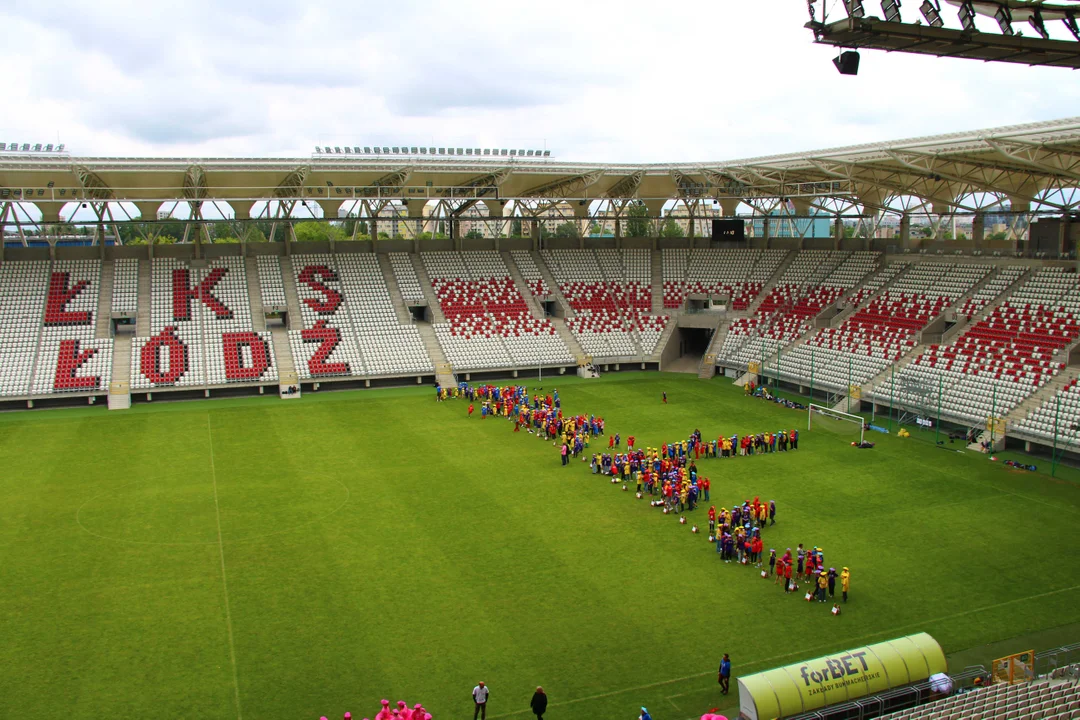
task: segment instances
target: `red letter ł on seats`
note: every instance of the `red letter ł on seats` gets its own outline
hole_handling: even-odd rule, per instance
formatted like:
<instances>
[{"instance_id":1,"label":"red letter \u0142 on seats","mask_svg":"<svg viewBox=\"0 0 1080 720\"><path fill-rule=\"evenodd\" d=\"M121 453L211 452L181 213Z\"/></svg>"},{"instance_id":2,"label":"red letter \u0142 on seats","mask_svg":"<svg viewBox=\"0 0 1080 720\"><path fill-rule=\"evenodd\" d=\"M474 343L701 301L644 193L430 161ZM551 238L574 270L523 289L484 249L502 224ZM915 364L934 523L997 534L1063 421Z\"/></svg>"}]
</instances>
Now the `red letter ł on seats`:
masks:
<instances>
[{"instance_id":1,"label":"red letter \u0142 on seats","mask_svg":"<svg viewBox=\"0 0 1080 720\"><path fill-rule=\"evenodd\" d=\"M321 342L320 346L308 362L309 370L312 375L338 375L349 374L350 370L348 363L325 363L328 357L341 342L341 336L338 328L327 325L324 320L319 320L314 327L301 331L302 340L306 343Z\"/></svg>"},{"instance_id":2,"label":"red letter \u0142 on seats","mask_svg":"<svg viewBox=\"0 0 1080 720\"><path fill-rule=\"evenodd\" d=\"M157 385L175 384L186 372L188 368L187 347L175 333L175 328L170 326L165 328L162 332L150 339L141 349L140 362L140 368L143 375L153 383ZM163 369L160 352L164 348L167 353L167 369Z\"/></svg>"},{"instance_id":3,"label":"red letter \u0142 on seats","mask_svg":"<svg viewBox=\"0 0 1080 720\"><path fill-rule=\"evenodd\" d=\"M230 380L254 380L260 378L269 366L269 350L266 342L255 332L222 333L222 345L225 363L226 378ZM244 346L250 347L252 357L252 367L244 367L243 356L240 349Z\"/></svg>"},{"instance_id":4,"label":"red letter \u0142 on seats","mask_svg":"<svg viewBox=\"0 0 1080 720\"><path fill-rule=\"evenodd\" d=\"M338 277L334 271L324 265L310 265L303 268L298 277L300 282L325 296L324 302L314 298L304 298L302 302L320 315L330 315L334 314L342 302L342 295L337 291L324 285L320 280L337 282Z\"/></svg>"},{"instance_id":5,"label":"red letter \u0142 on seats","mask_svg":"<svg viewBox=\"0 0 1080 720\"><path fill-rule=\"evenodd\" d=\"M233 318L233 311L212 294L212 290L228 271L227 267L216 267L194 288L190 284L190 273L186 268L173 270L173 293L174 321L191 320L191 299L199 299L214 312L218 319L229 319Z\"/></svg>"},{"instance_id":6,"label":"red letter \u0142 on seats","mask_svg":"<svg viewBox=\"0 0 1080 720\"><path fill-rule=\"evenodd\" d=\"M90 376L76 377L75 372L98 352L96 348L89 348L80 352L80 344L78 340L63 340L60 344L58 358L54 378L54 389L59 390L84 389L96 389L100 382L100 376Z\"/></svg>"},{"instance_id":7,"label":"red letter \u0142 on seats","mask_svg":"<svg viewBox=\"0 0 1080 720\"><path fill-rule=\"evenodd\" d=\"M62 325L80 325L87 324L92 320L90 311L68 312L64 310L65 306L89 285L89 280L81 280L69 288L70 274L65 272L53 272L50 278L45 316L45 325L49 326Z\"/></svg>"}]
</instances>

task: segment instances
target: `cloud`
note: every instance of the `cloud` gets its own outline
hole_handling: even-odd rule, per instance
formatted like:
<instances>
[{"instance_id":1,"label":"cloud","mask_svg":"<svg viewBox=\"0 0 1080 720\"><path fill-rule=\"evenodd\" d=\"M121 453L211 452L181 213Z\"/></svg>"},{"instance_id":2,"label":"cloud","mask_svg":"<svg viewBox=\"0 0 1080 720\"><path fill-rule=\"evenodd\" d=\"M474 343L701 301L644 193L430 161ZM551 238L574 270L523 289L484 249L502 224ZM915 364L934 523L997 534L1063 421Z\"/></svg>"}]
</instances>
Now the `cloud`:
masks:
<instances>
[{"instance_id":1,"label":"cloud","mask_svg":"<svg viewBox=\"0 0 1080 720\"><path fill-rule=\"evenodd\" d=\"M636 0L544 3L420 2L299 5L274 0L172 5L118 1L34 3L16 0L0 12L7 38L0 57L21 72L6 74L3 101L9 110L0 130L8 139L52 140L55 133L79 155L308 155L313 145L438 145L536 148L545 144L561 159L606 162L721 161L1057 118L1075 112L1080 93L1066 70L1030 68L864 51L858 77L839 76L831 64L833 49L812 44L802 2L762 3L704 2L670 6Z\"/></svg>"}]
</instances>

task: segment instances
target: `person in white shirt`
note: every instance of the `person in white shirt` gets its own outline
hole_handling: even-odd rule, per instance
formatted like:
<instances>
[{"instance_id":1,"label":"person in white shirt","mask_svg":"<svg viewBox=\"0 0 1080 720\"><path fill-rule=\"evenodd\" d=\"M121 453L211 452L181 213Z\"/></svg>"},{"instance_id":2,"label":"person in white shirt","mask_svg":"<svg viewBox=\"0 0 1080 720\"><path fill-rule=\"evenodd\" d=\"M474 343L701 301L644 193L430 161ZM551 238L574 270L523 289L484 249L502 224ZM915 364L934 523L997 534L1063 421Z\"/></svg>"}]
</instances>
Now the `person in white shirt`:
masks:
<instances>
[{"instance_id":1,"label":"person in white shirt","mask_svg":"<svg viewBox=\"0 0 1080 720\"><path fill-rule=\"evenodd\" d=\"M477 686L473 688L472 695L475 705L474 720L478 717L482 720L486 720L486 703L488 698L489 690L483 681L480 681Z\"/></svg>"}]
</instances>

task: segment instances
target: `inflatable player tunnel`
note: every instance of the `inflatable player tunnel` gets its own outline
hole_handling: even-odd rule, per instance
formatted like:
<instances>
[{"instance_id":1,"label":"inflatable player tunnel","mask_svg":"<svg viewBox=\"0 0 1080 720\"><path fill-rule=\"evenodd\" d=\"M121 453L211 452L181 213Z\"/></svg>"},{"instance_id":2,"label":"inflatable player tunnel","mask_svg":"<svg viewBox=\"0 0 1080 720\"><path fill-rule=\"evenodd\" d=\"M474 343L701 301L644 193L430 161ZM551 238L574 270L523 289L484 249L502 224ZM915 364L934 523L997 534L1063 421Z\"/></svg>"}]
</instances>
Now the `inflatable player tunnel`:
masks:
<instances>
[{"instance_id":1,"label":"inflatable player tunnel","mask_svg":"<svg viewBox=\"0 0 1080 720\"><path fill-rule=\"evenodd\" d=\"M738 679L741 715L749 720L789 717L927 679L933 674L946 672L947 666L944 654L938 643L928 634L920 633L762 672Z\"/></svg>"}]
</instances>

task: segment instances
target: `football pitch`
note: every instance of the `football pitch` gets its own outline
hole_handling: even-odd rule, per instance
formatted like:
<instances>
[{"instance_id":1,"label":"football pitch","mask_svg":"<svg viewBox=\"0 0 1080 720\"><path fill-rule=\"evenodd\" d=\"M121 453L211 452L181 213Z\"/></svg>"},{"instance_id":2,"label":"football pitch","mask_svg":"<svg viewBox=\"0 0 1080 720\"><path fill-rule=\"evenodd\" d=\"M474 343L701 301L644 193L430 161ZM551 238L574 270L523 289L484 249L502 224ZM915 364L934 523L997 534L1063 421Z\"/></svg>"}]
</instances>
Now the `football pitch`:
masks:
<instances>
[{"instance_id":1,"label":"football pitch","mask_svg":"<svg viewBox=\"0 0 1080 720\"><path fill-rule=\"evenodd\" d=\"M295 402L264 398L150 404L113 414L98 408L4 414L0 426L0 717L294 719L374 716L381 698L424 703L437 720L472 717L471 688L481 679L490 685L489 718L532 718L527 704L537 684L549 693L548 718L630 718L644 704L658 720L685 720L734 701L718 695L715 674L721 653L730 653L737 676L840 649L920 631L930 632L948 653L1080 621L1080 485L1073 470L1058 476L1012 471L975 454L874 433L875 450L856 450L854 425L818 419L808 433L806 414L745 396L729 380L628 372L591 380L544 378L543 388L559 387L564 412L602 415L610 433L635 434L641 447L684 438L697 427L708 437L799 428L799 450L756 457L698 461L717 508L757 496L778 503L777 524L764 532L765 549L821 546L827 565L852 569L851 599L839 618L761 578L753 569L723 563L704 536L706 504L684 526L575 462L564 469L553 447L497 418L467 417L463 401L436 404L431 387L310 394Z\"/></svg>"}]
</instances>

